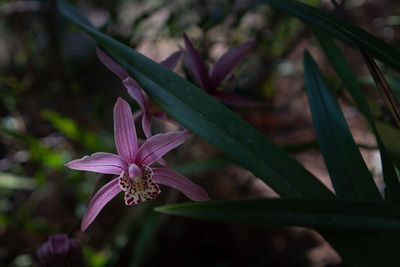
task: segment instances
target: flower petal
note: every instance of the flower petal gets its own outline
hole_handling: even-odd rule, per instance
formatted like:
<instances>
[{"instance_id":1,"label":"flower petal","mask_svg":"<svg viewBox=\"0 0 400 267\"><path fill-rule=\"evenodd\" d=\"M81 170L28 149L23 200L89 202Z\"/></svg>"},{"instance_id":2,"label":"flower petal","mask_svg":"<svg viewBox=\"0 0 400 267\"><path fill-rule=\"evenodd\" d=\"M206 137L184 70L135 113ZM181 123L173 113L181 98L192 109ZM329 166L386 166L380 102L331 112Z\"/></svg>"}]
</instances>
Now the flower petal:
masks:
<instances>
[{"instance_id":1,"label":"flower petal","mask_svg":"<svg viewBox=\"0 0 400 267\"><path fill-rule=\"evenodd\" d=\"M119 175L127 166L125 162L118 156L110 153L99 152L91 155L83 157L83 158L71 161L65 164L65 166L71 169L96 172L99 173L110 174L114 174Z\"/></svg>"},{"instance_id":2,"label":"flower petal","mask_svg":"<svg viewBox=\"0 0 400 267\"><path fill-rule=\"evenodd\" d=\"M161 158L158 160L156 161L161 165L165 167L167 167L167 163L166 163L165 159ZM139 139L138 138L138 144L140 148L147 140Z\"/></svg>"},{"instance_id":3,"label":"flower petal","mask_svg":"<svg viewBox=\"0 0 400 267\"><path fill-rule=\"evenodd\" d=\"M169 169L165 168L153 168L153 174L154 172L153 181L156 183L162 184L176 189L183 193L189 198L195 201L204 201L210 199L206 191L183 176Z\"/></svg>"},{"instance_id":4,"label":"flower petal","mask_svg":"<svg viewBox=\"0 0 400 267\"><path fill-rule=\"evenodd\" d=\"M148 166L154 162L160 159L164 154L178 146L184 142L189 132L187 131L181 131L179 132L172 132L164 134L158 134L153 136L144 143L140 148L137 154L135 159L135 163L139 166Z\"/></svg>"},{"instance_id":5,"label":"flower petal","mask_svg":"<svg viewBox=\"0 0 400 267\"><path fill-rule=\"evenodd\" d=\"M164 111L160 110L153 114L152 113L152 117L155 118L169 122L173 124L182 128L186 128L183 126L178 122L167 115Z\"/></svg>"},{"instance_id":6,"label":"flower petal","mask_svg":"<svg viewBox=\"0 0 400 267\"><path fill-rule=\"evenodd\" d=\"M221 83L224 79L238 63L248 51L253 47L254 41L248 41L230 50L221 56L213 66L210 72L211 79L211 83L213 88L217 88Z\"/></svg>"},{"instance_id":7,"label":"flower petal","mask_svg":"<svg viewBox=\"0 0 400 267\"><path fill-rule=\"evenodd\" d=\"M143 110L140 109L140 110L135 111L133 114L133 118L135 122L142 116L143 116Z\"/></svg>"},{"instance_id":8,"label":"flower petal","mask_svg":"<svg viewBox=\"0 0 400 267\"><path fill-rule=\"evenodd\" d=\"M142 90L140 86L133 78L129 77L123 80L124 87L125 86L126 87L129 94L140 106L144 111L146 107L146 101L144 96L142 92Z\"/></svg>"},{"instance_id":9,"label":"flower petal","mask_svg":"<svg viewBox=\"0 0 400 267\"><path fill-rule=\"evenodd\" d=\"M52 262L53 258L54 258L48 242L45 242L42 246L37 249L37 255L39 259L40 262L44 265L48 264L48 263Z\"/></svg>"},{"instance_id":10,"label":"flower petal","mask_svg":"<svg viewBox=\"0 0 400 267\"><path fill-rule=\"evenodd\" d=\"M152 118L150 114L148 112L144 112L143 114L142 121L142 125L143 131L147 139L151 138L152 134L151 133L151 122Z\"/></svg>"},{"instance_id":11,"label":"flower petal","mask_svg":"<svg viewBox=\"0 0 400 267\"><path fill-rule=\"evenodd\" d=\"M126 101L119 97L117 101L114 108L114 133L115 141L118 153L128 164L133 162L138 149L136 132L133 119L132 113L129 105Z\"/></svg>"},{"instance_id":12,"label":"flower petal","mask_svg":"<svg viewBox=\"0 0 400 267\"><path fill-rule=\"evenodd\" d=\"M96 53L100 61L110 70L118 76L122 80L123 80L130 76L129 75L127 71L121 66L112 59L104 52L101 49L97 48L96 48Z\"/></svg>"},{"instance_id":13,"label":"flower petal","mask_svg":"<svg viewBox=\"0 0 400 267\"><path fill-rule=\"evenodd\" d=\"M81 231L84 232L87 228L93 221L106 204L118 194L121 190L118 184L118 179L120 178L115 178L100 189L91 200L89 204L86 212L81 224Z\"/></svg>"},{"instance_id":14,"label":"flower petal","mask_svg":"<svg viewBox=\"0 0 400 267\"><path fill-rule=\"evenodd\" d=\"M185 33L183 36L184 37L185 45L187 50L184 53L184 61L186 65L190 70L193 74L195 78L198 83L205 91L209 92L211 89L211 82L210 77L208 73L208 69L204 61L197 50L195 49L190 41L186 35Z\"/></svg>"},{"instance_id":15,"label":"flower petal","mask_svg":"<svg viewBox=\"0 0 400 267\"><path fill-rule=\"evenodd\" d=\"M171 70L171 71L175 69L175 68L178 63L181 56L181 51L177 51L173 53L168 57L159 63L168 69Z\"/></svg>"},{"instance_id":16,"label":"flower petal","mask_svg":"<svg viewBox=\"0 0 400 267\"><path fill-rule=\"evenodd\" d=\"M156 161L161 165L165 167L167 167L167 163L165 159L161 158Z\"/></svg>"},{"instance_id":17,"label":"flower petal","mask_svg":"<svg viewBox=\"0 0 400 267\"><path fill-rule=\"evenodd\" d=\"M268 106L264 103L251 100L245 98L237 94L232 92L216 91L211 95L223 102L227 104L236 106L241 107L265 107Z\"/></svg>"},{"instance_id":18,"label":"flower petal","mask_svg":"<svg viewBox=\"0 0 400 267\"><path fill-rule=\"evenodd\" d=\"M61 265L66 258L70 247L69 240L67 234L55 234L57 235L50 236L47 242L44 243L37 251L37 255L40 261L43 265L47 265L56 266L57 263Z\"/></svg>"}]
</instances>

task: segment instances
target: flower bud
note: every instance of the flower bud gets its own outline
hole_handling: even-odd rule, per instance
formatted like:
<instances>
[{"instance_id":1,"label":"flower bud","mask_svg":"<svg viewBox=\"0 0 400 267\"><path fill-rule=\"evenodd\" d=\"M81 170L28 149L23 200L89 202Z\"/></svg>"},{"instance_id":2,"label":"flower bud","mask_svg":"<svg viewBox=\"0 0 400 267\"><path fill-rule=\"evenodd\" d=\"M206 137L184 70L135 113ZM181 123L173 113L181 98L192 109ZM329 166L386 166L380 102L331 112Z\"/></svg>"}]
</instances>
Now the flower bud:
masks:
<instances>
[{"instance_id":1,"label":"flower bud","mask_svg":"<svg viewBox=\"0 0 400 267\"><path fill-rule=\"evenodd\" d=\"M43 266L79 266L81 262L82 258L82 250L81 245L79 241L75 239L69 239L66 234L57 234L49 237L48 241L43 244L37 251L37 255L40 261Z\"/></svg>"}]
</instances>

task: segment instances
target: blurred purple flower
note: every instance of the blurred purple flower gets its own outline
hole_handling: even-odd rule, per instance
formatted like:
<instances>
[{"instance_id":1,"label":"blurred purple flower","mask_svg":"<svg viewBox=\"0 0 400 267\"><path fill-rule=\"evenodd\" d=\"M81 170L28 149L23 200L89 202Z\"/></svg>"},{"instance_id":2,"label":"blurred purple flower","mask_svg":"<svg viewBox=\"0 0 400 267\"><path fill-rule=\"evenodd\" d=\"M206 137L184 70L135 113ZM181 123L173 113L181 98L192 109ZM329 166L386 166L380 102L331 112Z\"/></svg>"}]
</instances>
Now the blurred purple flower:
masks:
<instances>
[{"instance_id":1,"label":"blurred purple flower","mask_svg":"<svg viewBox=\"0 0 400 267\"><path fill-rule=\"evenodd\" d=\"M166 153L183 143L189 131L173 132L162 134L158 134L150 138L142 145L138 149L138 143L132 114L128 103L120 97L114 107L114 136L118 155L108 153L100 152L70 162L64 165L72 169L90 171L107 174L114 174L119 176L101 188L90 201L87 211L82 221L81 230L84 231L92 222L104 206L121 191L125 191L125 201L126 205L134 205L147 200L153 199L161 192L156 182L177 189L194 201L203 201L209 199L208 194L201 188L184 177L166 168L154 168L149 166L157 161Z\"/></svg>"},{"instance_id":2,"label":"blurred purple flower","mask_svg":"<svg viewBox=\"0 0 400 267\"><path fill-rule=\"evenodd\" d=\"M127 71L121 66L109 57L108 55L98 48L96 48L96 52L99 59L107 68L113 72L122 80L124 85L127 89L132 98L138 103L141 109L135 112L134 117L135 121L141 117L142 117L142 128L145 135L147 139L152 136L151 131L151 123L152 117L154 117L165 120L175 123L172 119L167 116L163 111L159 109L157 105L151 100L149 96L145 95L137 81L130 77ZM181 51L177 51L172 54L167 58L163 61L159 63L168 69L172 70L176 67L181 55Z\"/></svg>"},{"instance_id":3,"label":"blurred purple flower","mask_svg":"<svg viewBox=\"0 0 400 267\"><path fill-rule=\"evenodd\" d=\"M185 33L183 35L186 48L184 55L184 61L186 65L192 73L197 82L204 91L218 99L228 104L239 106L261 106L265 104L259 102L248 100L233 92L219 91L217 89L232 70L252 47L254 45L254 41L248 41L224 53L217 61L209 71L208 67Z\"/></svg>"},{"instance_id":4,"label":"blurred purple flower","mask_svg":"<svg viewBox=\"0 0 400 267\"><path fill-rule=\"evenodd\" d=\"M69 239L66 234L57 234L49 237L48 241L43 244L37 251L37 255L40 261L43 266L79 266L82 260L82 250L80 242L76 239Z\"/></svg>"}]
</instances>

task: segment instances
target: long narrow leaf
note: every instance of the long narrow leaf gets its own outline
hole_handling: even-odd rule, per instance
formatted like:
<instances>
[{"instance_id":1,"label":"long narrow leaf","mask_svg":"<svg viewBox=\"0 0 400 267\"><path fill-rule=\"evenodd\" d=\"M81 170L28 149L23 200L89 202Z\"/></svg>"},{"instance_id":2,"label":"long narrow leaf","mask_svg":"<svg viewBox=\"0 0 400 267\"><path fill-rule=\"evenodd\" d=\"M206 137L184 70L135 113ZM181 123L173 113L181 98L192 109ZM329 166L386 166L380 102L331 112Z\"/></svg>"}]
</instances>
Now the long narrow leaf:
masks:
<instances>
[{"instance_id":1,"label":"long narrow leaf","mask_svg":"<svg viewBox=\"0 0 400 267\"><path fill-rule=\"evenodd\" d=\"M335 196L325 186L294 159L250 125L206 93L181 77L126 46L99 32L89 24L83 22L82 16L69 4L64 1L58 1L58 5L62 14L79 26L97 41L102 48L106 51L119 63L126 68L160 107L170 115L196 134L207 140L237 162L252 172L269 185L279 194L286 197L309 197L316 196L330 198Z\"/></svg>"},{"instance_id":2,"label":"long narrow leaf","mask_svg":"<svg viewBox=\"0 0 400 267\"><path fill-rule=\"evenodd\" d=\"M375 61L372 57L369 52L364 49L361 49L361 54L368 68L370 73L373 78L376 85L379 90L385 101L387 106L396 122L398 127L400 127L400 104L395 95L392 89L386 80L384 75Z\"/></svg>"},{"instance_id":3,"label":"long narrow leaf","mask_svg":"<svg viewBox=\"0 0 400 267\"><path fill-rule=\"evenodd\" d=\"M384 180L386 184L385 191L385 199L396 203L400 203L400 186L396 172L392 161L385 146L384 145L377 129L374 118L355 76L345 58L338 47L330 37L325 33L317 29L313 29L315 35L325 54L338 75L342 80L344 85L348 90L357 106L369 123L373 132L375 135L380 151Z\"/></svg>"},{"instance_id":4,"label":"long narrow leaf","mask_svg":"<svg viewBox=\"0 0 400 267\"><path fill-rule=\"evenodd\" d=\"M331 178L335 190L338 195L346 198L372 200L382 200L380 194L351 134L341 110L335 98L328 89L324 80L317 66L308 52L306 51L304 55L304 65L307 91L314 123L324 160Z\"/></svg>"},{"instance_id":5,"label":"long narrow leaf","mask_svg":"<svg viewBox=\"0 0 400 267\"><path fill-rule=\"evenodd\" d=\"M400 52L392 46L369 33L357 27L345 20L323 10L315 8L295 0L261 0L260 2L266 3L287 13L300 19L314 27L318 28L332 36L356 48L362 47L371 52L374 57L379 60L397 70L400 71Z\"/></svg>"},{"instance_id":6,"label":"long narrow leaf","mask_svg":"<svg viewBox=\"0 0 400 267\"><path fill-rule=\"evenodd\" d=\"M234 164L232 160L229 158L225 156L214 156L203 160L197 161L184 164L177 166L171 168L175 170L175 171L185 176L190 175L197 172L214 170L217 169L221 168Z\"/></svg>"},{"instance_id":7,"label":"long narrow leaf","mask_svg":"<svg viewBox=\"0 0 400 267\"><path fill-rule=\"evenodd\" d=\"M206 220L226 222L247 223L281 226L303 226L318 229L365 231L387 231L400 232L400 206L373 202L363 202L347 200L320 200L298 199L243 199L239 200L215 201L186 203L159 207L155 208L156 211L174 215Z\"/></svg>"},{"instance_id":8,"label":"long narrow leaf","mask_svg":"<svg viewBox=\"0 0 400 267\"><path fill-rule=\"evenodd\" d=\"M339 252L347 266L360 266L364 267L381 266L396 266L400 264L394 245L388 242L380 242L381 236L373 234L369 235L364 231L377 231L389 234L400 232L400 217L399 212L400 206L383 203L377 203L342 200L271 199L243 199L241 200L213 201L198 203L186 203L175 205L157 207L155 211L191 218L234 223L248 223L273 226L303 226L317 229Z\"/></svg>"}]
</instances>

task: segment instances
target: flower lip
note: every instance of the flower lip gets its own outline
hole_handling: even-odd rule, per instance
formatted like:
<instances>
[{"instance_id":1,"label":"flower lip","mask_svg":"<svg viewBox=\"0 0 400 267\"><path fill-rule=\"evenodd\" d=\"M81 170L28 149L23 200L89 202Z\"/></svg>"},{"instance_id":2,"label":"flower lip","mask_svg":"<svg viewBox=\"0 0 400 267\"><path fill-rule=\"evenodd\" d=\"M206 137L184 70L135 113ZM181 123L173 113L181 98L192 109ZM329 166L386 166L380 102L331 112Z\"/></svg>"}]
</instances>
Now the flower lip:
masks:
<instances>
[{"instance_id":1,"label":"flower lip","mask_svg":"<svg viewBox=\"0 0 400 267\"><path fill-rule=\"evenodd\" d=\"M154 174L151 168L146 165L143 170L142 175L139 177L132 178L128 176L124 171L119 178L119 185L121 190L125 191L125 204L129 206L135 205L139 203L143 202L147 200L154 199L161 192L157 184L153 182L153 178Z\"/></svg>"}]
</instances>

